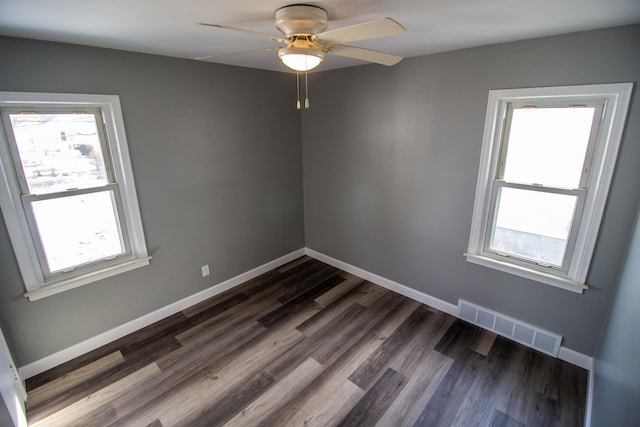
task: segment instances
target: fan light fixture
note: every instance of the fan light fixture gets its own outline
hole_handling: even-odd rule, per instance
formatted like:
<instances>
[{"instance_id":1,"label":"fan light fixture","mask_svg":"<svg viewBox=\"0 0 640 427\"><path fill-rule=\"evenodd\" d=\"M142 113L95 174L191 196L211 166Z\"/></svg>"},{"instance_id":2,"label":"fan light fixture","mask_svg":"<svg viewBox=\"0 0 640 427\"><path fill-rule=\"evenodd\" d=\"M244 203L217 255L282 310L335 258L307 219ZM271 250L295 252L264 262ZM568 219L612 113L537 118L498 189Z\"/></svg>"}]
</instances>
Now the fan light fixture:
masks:
<instances>
[{"instance_id":1,"label":"fan light fixture","mask_svg":"<svg viewBox=\"0 0 640 427\"><path fill-rule=\"evenodd\" d=\"M300 73L304 73L304 88L305 92L304 107L309 109L308 84L308 71L314 69L323 61L325 54L330 54L390 66L394 65L402 59L400 56L344 44L352 41L365 40L402 33L406 31L399 23L390 18L383 18L328 31L328 16L326 10L318 6L302 4L295 4L279 8L275 13L275 26L285 37L274 36L249 30L216 24L200 23L201 25L240 32L266 38L281 44L276 46L210 55L196 58L200 60L207 60L230 55L264 51L278 51L278 56L285 66L296 71L297 87L297 109L301 108L300 94L301 84Z\"/></svg>"},{"instance_id":2,"label":"fan light fixture","mask_svg":"<svg viewBox=\"0 0 640 427\"><path fill-rule=\"evenodd\" d=\"M318 66L324 60L324 54L320 49L292 47L287 47L279 49L278 56L286 66L294 70L303 72L308 71Z\"/></svg>"}]
</instances>

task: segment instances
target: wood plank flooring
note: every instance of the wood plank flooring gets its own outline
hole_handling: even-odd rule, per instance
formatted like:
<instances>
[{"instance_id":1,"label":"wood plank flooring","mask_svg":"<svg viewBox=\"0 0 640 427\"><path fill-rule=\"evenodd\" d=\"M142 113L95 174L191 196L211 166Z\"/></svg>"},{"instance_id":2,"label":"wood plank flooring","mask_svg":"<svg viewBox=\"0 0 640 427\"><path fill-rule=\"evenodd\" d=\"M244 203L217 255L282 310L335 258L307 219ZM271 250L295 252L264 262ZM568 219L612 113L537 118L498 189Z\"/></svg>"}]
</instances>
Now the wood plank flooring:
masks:
<instances>
[{"instance_id":1,"label":"wood plank flooring","mask_svg":"<svg viewBox=\"0 0 640 427\"><path fill-rule=\"evenodd\" d=\"M414 426L581 426L584 420L587 371L542 354L310 258L304 257L53 369L27 380L29 425L40 426Z\"/></svg>"}]
</instances>

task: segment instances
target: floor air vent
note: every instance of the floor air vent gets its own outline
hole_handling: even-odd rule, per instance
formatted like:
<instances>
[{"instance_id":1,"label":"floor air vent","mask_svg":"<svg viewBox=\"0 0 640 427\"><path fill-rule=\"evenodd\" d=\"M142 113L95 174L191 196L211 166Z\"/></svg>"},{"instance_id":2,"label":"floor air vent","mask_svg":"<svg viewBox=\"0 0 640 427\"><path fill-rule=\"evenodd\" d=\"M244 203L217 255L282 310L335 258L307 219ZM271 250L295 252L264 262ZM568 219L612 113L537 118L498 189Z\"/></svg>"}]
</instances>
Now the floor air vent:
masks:
<instances>
[{"instance_id":1,"label":"floor air vent","mask_svg":"<svg viewBox=\"0 0 640 427\"><path fill-rule=\"evenodd\" d=\"M485 329L489 330L547 354L557 357L562 338L561 336L541 329L469 302L463 300L459 300L458 305L458 313L460 318Z\"/></svg>"}]
</instances>

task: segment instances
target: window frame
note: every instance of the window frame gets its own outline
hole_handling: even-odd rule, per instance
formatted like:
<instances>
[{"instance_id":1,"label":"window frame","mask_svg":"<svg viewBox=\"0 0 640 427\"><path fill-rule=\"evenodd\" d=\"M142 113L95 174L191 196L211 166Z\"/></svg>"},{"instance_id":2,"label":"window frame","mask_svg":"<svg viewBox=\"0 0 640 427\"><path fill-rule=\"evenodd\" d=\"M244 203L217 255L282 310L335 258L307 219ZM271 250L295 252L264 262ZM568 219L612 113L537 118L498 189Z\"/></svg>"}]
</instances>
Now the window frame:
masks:
<instances>
[{"instance_id":1,"label":"window frame","mask_svg":"<svg viewBox=\"0 0 640 427\"><path fill-rule=\"evenodd\" d=\"M126 231L126 224L119 220L124 217L119 186L115 178L114 169L111 165L111 157L104 126L101 110L93 108L82 108L82 113L91 114L94 118L97 132L100 143L101 156L104 162L106 179L106 184L95 187L88 187L40 193L31 191L26 179L18 180L21 192L21 200L34 245L45 281L55 281L56 277L64 276L69 277L80 276L86 272L118 264L122 258L131 255L129 237ZM66 197L85 195L94 193L109 193L115 205L115 212L124 251L120 254L114 256L78 264L68 269L51 271L46 256L42 239L37 231L38 227L33 208L34 203ZM25 172L11 122L11 115L18 114L24 111L24 105L22 108L10 107L0 107L5 134L13 160L14 169L20 175ZM75 114L79 108L71 107L36 107L29 105L29 113L44 114Z\"/></svg>"},{"instance_id":2,"label":"window frame","mask_svg":"<svg viewBox=\"0 0 640 427\"><path fill-rule=\"evenodd\" d=\"M115 95L60 94L48 93L9 92L0 92L0 107L10 109L18 108L33 109L77 109L98 110L100 121L97 126L103 125L105 140L105 165L112 169L110 173L115 184L112 188L114 197L119 197L117 204L118 219L128 252L117 258L91 263L91 267L78 269L70 272L51 275L44 271L40 261L42 257L30 231L29 221L33 221L22 200L22 189L16 173L17 169L11 151L15 148L10 136L6 134L3 128L0 134L0 202L5 221L26 289L25 296L31 300L35 300L147 265L149 261L130 159L119 97Z\"/></svg>"},{"instance_id":3,"label":"window frame","mask_svg":"<svg viewBox=\"0 0 640 427\"><path fill-rule=\"evenodd\" d=\"M567 274L579 228L580 221L584 208L594 151L597 144L601 119L607 102L603 97L595 99L580 99L580 106L566 100L530 99L515 102L511 101L507 102L503 127L500 139L500 152L497 160L496 175L492 189L487 231L485 237L484 252L494 255L511 257L510 261L515 264L545 272L549 269L561 271ZM579 183L574 187L561 187L527 182L509 181L505 177L514 111L533 108L540 110L547 108L577 108L579 107L589 107L594 109L589 137L582 165ZM525 259L516 255L501 255L500 251L490 248L491 243L497 220L497 213L496 208L500 193L505 188L510 188L548 194L557 194L576 197L576 201L571 229L567 239L567 245L562 265L556 266L539 261Z\"/></svg>"},{"instance_id":4,"label":"window frame","mask_svg":"<svg viewBox=\"0 0 640 427\"><path fill-rule=\"evenodd\" d=\"M468 248L465 254L467 261L542 283L579 293L588 288L586 280L616 163L619 146L621 141L633 86L632 82L609 84L490 90L489 93L474 206ZM598 128L595 145L589 147L591 158L591 168L587 181L584 195L576 233L572 237L573 245L567 247L567 265L560 269L551 269L542 266L534 267L531 263L490 253L486 249L491 230L492 210L495 206L496 181L500 166L500 159L503 154L503 139L506 131L507 110L510 104L535 103L553 103L564 102L577 104L603 98L604 107Z\"/></svg>"}]
</instances>

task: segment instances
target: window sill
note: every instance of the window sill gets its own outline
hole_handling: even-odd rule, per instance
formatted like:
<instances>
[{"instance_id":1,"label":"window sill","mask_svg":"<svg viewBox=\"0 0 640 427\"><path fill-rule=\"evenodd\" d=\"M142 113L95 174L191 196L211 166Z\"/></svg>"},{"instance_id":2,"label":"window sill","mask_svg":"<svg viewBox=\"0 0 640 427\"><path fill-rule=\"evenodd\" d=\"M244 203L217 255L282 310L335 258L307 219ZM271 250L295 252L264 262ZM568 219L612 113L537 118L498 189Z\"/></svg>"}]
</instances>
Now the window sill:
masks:
<instances>
[{"instance_id":1,"label":"window sill","mask_svg":"<svg viewBox=\"0 0 640 427\"><path fill-rule=\"evenodd\" d=\"M25 293L24 296L33 301L49 296L54 295L84 285L131 270L148 265L152 257L148 256L127 261L98 271L94 271L77 277L50 284L44 284L39 288Z\"/></svg>"},{"instance_id":2,"label":"window sill","mask_svg":"<svg viewBox=\"0 0 640 427\"><path fill-rule=\"evenodd\" d=\"M515 275L521 277L576 293L581 294L589 287L585 284L577 282L570 279L550 274L498 260L486 256L466 253L464 254L468 262L469 262L487 267Z\"/></svg>"}]
</instances>

